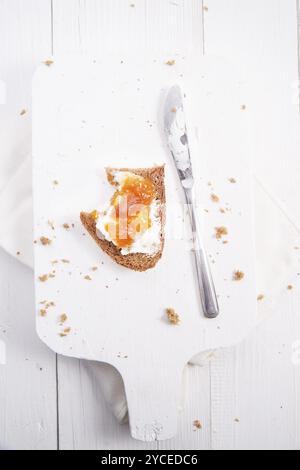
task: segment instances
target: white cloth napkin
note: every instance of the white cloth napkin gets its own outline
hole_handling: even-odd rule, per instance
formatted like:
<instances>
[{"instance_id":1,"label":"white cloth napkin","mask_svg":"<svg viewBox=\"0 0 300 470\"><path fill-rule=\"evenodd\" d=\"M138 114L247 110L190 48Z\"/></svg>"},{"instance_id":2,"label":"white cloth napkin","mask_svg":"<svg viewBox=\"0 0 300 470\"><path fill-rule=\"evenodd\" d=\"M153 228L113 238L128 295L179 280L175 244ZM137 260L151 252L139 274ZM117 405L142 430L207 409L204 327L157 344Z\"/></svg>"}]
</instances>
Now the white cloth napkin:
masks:
<instances>
[{"instance_id":1,"label":"white cloth napkin","mask_svg":"<svg viewBox=\"0 0 300 470\"><path fill-rule=\"evenodd\" d=\"M300 230L282 208L274 196L267 191L259 180L254 178L256 237L256 258L258 282L258 294L263 294L266 298L258 304L259 312L258 321L271 314L276 304L276 297L285 289L295 273L295 266L298 261L295 248L300 245ZM32 229L33 225L32 206L31 158L27 157L0 192L0 246L29 267L33 267L33 242ZM104 397L111 408L118 421L122 422L127 419L127 403L123 383L120 375L114 368L106 364L98 363L97 368L97 373ZM190 363L202 366L212 357L211 351L194 357ZM186 369L183 377L185 383Z\"/></svg>"}]
</instances>

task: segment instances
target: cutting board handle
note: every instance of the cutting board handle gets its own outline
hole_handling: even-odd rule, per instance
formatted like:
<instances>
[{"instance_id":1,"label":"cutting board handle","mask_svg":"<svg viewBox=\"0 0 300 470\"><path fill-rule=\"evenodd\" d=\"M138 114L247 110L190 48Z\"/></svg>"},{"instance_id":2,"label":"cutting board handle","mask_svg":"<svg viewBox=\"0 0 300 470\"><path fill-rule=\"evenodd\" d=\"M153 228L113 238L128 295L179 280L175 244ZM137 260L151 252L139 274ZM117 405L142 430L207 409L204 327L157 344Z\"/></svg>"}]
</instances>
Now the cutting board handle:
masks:
<instances>
[{"instance_id":1,"label":"cutting board handle","mask_svg":"<svg viewBox=\"0 0 300 470\"><path fill-rule=\"evenodd\" d=\"M148 442L169 439L175 436L177 432L178 413L180 404L182 383L183 368L177 365L169 366L154 367L154 361L151 368L151 364L143 364L143 367L134 367L134 374L131 367L130 373L121 373L123 378L128 406L129 420L131 434L134 439Z\"/></svg>"}]
</instances>

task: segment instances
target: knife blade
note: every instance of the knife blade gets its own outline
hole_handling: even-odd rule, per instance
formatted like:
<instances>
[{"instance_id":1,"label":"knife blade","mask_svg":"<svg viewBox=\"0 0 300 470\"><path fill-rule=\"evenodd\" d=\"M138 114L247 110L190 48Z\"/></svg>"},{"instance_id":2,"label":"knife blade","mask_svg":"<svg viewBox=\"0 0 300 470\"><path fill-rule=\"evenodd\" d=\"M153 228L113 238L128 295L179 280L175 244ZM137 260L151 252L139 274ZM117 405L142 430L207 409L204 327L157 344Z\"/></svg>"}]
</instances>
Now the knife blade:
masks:
<instances>
[{"instance_id":1,"label":"knife blade","mask_svg":"<svg viewBox=\"0 0 300 470\"><path fill-rule=\"evenodd\" d=\"M165 102L164 119L164 125L168 146L174 161L181 184L183 189L191 223L196 270L200 297L204 314L208 318L216 318L219 313L219 309L217 297L208 259L198 227L197 219L195 211L193 191L194 180L189 143L186 122L184 112L183 96L179 86L175 85L169 91Z\"/></svg>"}]
</instances>

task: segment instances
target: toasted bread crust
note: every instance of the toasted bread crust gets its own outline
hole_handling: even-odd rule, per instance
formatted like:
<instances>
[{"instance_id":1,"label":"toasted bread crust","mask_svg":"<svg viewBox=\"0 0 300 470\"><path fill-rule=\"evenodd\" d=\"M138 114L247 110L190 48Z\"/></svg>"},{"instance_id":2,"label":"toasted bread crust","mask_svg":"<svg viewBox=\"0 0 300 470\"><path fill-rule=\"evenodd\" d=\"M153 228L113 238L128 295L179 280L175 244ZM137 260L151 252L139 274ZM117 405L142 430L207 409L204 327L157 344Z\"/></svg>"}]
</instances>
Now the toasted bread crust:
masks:
<instances>
[{"instance_id":1,"label":"toasted bread crust","mask_svg":"<svg viewBox=\"0 0 300 470\"><path fill-rule=\"evenodd\" d=\"M134 253L126 255L121 255L121 249L117 247L111 242L104 239L100 239L97 235L96 228L96 222L89 212L81 212L80 218L83 225L101 249L113 259L118 264L130 269L141 272L153 268L158 262L162 255L164 243L165 204L164 168L164 166L160 166L147 169L139 169L121 168L117 169L111 168L107 168L106 171L108 176L113 171L128 171L142 177L149 178L154 184L156 192L156 199L161 203L160 216L162 230L161 233L161 250L153 256L141 253Z\"/></svg>"}]
</instances>

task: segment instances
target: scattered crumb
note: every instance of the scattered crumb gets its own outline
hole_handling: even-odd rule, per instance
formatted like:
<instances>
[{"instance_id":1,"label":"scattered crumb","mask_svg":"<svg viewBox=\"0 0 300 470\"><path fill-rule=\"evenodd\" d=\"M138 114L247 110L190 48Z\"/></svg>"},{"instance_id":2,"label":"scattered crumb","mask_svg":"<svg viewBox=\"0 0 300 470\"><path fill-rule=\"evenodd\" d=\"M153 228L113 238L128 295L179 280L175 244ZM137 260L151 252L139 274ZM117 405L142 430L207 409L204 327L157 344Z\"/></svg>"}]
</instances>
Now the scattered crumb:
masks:
<instances>
[{"instance_id":1,"label":"scattered crumb","mask_svg":"<svg viewBox=\"0 0 300 470\"><path fill-rule=\"evenodd\" d=\"M70 333L71 329L72 328L68 327L66 328L61 332L59 334L60 337L65 337L69 334L67 333Z\"/></svg>"},{"instance_id":2,"label":"scattered crumb","mask_svg":"<svg viewBox=\"0 0 300 470\"><path fill-rule=\"evenodd\" d=\"M180 322L180 318L178 314L177 314L173 308L167 308L166 311L167 316L170 323L174 325L178 325Z\"/></svg>"},{"instance_id":3,"label":"scattered crumb","mask_svg":"<svg viewBox=\"0 0 300 470\"><path fill-rule=\"evenodd\" d=\"M177 109L178 108L175 107L171 108L171 112L174 113L178 112L177 111Z\"/></svg>"},{"instance_id":4,"label":"scattered crumb","mask_svg":"<svg viewBox=\"0 0 300 470\"><path fill-rule=\"evenodd\" d=\"M200 430L201 428L202 430L202 425L200 421L201 420L195 420L193 423L193 425L195 428Z\"/></svg>"},{"instance_id":5,"label":"scattered crumb","mask_svg":"<svg viewBox=\"0 0 300 470\"><path fill-rule=\"evenodd\" d=\"M63 262L61 263L68 264L70 263L70 261L66 259L62 259L61 261Z\"/></svg>"},{"instance_id":6,"label":"scattered crumb","mask_svg":"<svg viewBox=\"0 0 300 470\"><path fill-rule=\"evenodd\" d=\"M98 267L95 266L90 269L95 272L96 271L98 270Z\"/></svg>"},{"instance_id":7,"label":"scattered crumb","mask_svg":"<svg viewBox=\"0 0 300 470\"><path fill-rule=\"evenodd\" d=\"M226 227L222 226L218 227L215 227L215 234L217 239L220 240L223 236L228 235L228 231Z\"/></svg>"},{"instance_id":8,"label":"scattered crumb","mask_svg":"<svg viewBox=\"0 0 300 470\"><path fill-rule=\"evenodd\" d=\"M233 273L233 280L236 281L240 281L244 279L245 275L242 271L241 271L238 270Z\"/></svg>"},{"instance_id":9,"label":"scattered crumb","mask_svg":"<svg viewBox=\"0 0 300 470\"><path fill-rule=\"evenodd\" d=\"M52 228L50 229L55 230L54 222L49 220L48 221L48 225Z\"/></svg>"},{"instance_id":10,"label":"scattered crumb","mask_svg":"<svg viewBox=\"0 0 300 470\"><path fill-rule=\"evenodd\" d=\"M288 285L287 288L289 290L293 290L293 285Z\"/></svg>"},{"instance_id":11,"label":"scattered crumb","mask_svg":"<svg viewBox=\"0 0 300 470\"><path fill-rule=\"evenodd\" d=\"M205 6L204 4L203 9L205 12L208 12L209 10L208 6Z\"/></svg>"},{"instance_id":12,"label":"scattered crumb","mask_svg":"<svg viewBox=\"0 0 300 470\"><path fill-rule=\"evenodd\" d=\"M176 61L174 60L169 60L165 62L166 65L171 66L175 65Z\"/></svg>"},{"instance_id":13,"label":"scattered crumb","mask_svg":"<svg viewBox=\"0 0 300 470\"><path fill-rule=\"evenodd\" d=\"M296 247L295 245L294 250L299 250L300 249L297 245Z\"/></svg>"},{"instance_id":14,"label":"scattered crumb","mask_svg":"<svg viewBox=\"0 0 300 470\"><path fill-rule=\"evenodd\" d=\"M68 316L64 313L65 314L61 314L59 318L59 323L62 324L66 322L68 320Z\"/></svg>"},{"instance_id":15,"label":"scattered crumb","mask_svg":"<svg viewBox=\"0 0 300 470\"><path fill-rule=\"evenodd\" d=\"M58 260L55 260L51 261L51 264L53 265L58 264Z\"/></svg>"},{"instance_id":16,"label":"scattered crumb","mask_svg":"<svg viewBox=\"0 0 300 470\"><path fill-rule=\"evenodd\" d=\"M17 251L16 255L19 256L20 256L21 252L20 254L20 251Z\"/></svg>"},{"instance_id":17,"label":"scattered crumb","mask_svg":"<svg viewBox=\"0 0 300 470\"><path fill-rule=\"evenodd\" d=\"M70 229L70 225L68 223L64 223L63 226L64 229L69 230Z\"/></svg>"},{"instance_id":18,"label":"scattered crumb","mask_svg":"<svg viewBox=\"0 0 300 470\"><path fill-rule=\"evenodd\" d=\"M257 300L259 301L263 301L265 298L266 297L262 294L261 294L257 296Z\"/></svg>"},{"instance_id":19,"label":"scattered crumb","mask_svg":"<svg viewBox=\"0 0 300 470\"><path fill-rule=\"evenodd\" d=\"M40 236L40 241L42 245L47 246L45 245L50 245L52 242L52 240L44 236L42 236L41 238Z\"/></svg>"},{"instance_id":20,"label":"scattered crumb","mask_svg":"<svg viewBox=\"0 0 300 470\"><path fill-rule=\"evenodd\" d=\"M242 111L246 110L246 105L242 105L241 108L241 110L244 110Z\"/></svg>"},{"instance_id":21,"label":"scattered crumb","mask_svg":"<svg viewBox=\"0 0 300 470\"><path fill-rule=\"evenodd\" d=\"M223 214L227 213L226 212L224 208L220 208L220 212Z\"/></svg>"},{"instance_id":22,"label":"scattered crumb","mask_svg":"<svg viewBox=\"0 0 300 470\"><path fill-rule=\"evenodd\" d=\"M235 418L234 420L235 421L233 422L240 423L240 419L239 418Z\"/></svg>"},{"instance_id":23,"label":"scattered crumb","mask_svg":"<svg viewBox=\"0 0 300 470\"><path fill-rule=\"evenodd\" d=\"M93 279L88 275L87 275L83 278L86 280L90 281Z\"/></svg>"},{"instance_id":24,"label":"scattered crumb","mask_svg":"<svg viewBox=\"0 0 300 470\"><path fill-rule=\"evenodd\" d=\"M20 112L20 116L22 116L26 114L27 112L27 110L26 109L22 109Z\"/></svg>"},{"instance_id":25,"label":"scattered crumb","mask_svg":"<svg viewBox=\"0 0 300 470\"><path fill-rule=\"evenodd\" d=\"M229 182L233 184L235 184L237 182L235 178L232 177L228 179Z\"/></svg>"},{"instance_id":26,"label":"scattered crumb","mask_svg":"<svg viewBox=\"0 0 300 470\"><path fill-rule=\"evenodd\" d=\"M215 194L212 193L211 196L211 200L216 203L220 202L220 198Z\"/></svg>"},{"instance_id":27,"label":"scattered crumb","mask_svg":"<svg viewBox=\"0 0 300 470\"><path fill-rule=\"evenodd\" d=\"M50 67L54 62L53 60L49 59L48 59L43 62L46 66Z\"/></svg>"},{"instance_id":28,"label":"scattered crumb","mask_svg":"<svg viewBox=\"0 0 300 470\"><path fill-rule=\"evenodd\" d=\"M56 185L60 185L59 184L58 180L54 180L53 183L53 185L58 186Z\"/></svg>"},{"instance_id":29,"label":"scattered crumb","mask_svg":"<svg viewBox=\"0 0 300 470\"><path fill-rule=\"evenodd\" d=\"M48 274L46 274L39 276L40 283L41 282L46 282L48 280L49 276Z\"/></svg>"},{"instance_id":30,"label":"scattered crumb","mask_svg":"<svg viewBox=\"0 0 300 470\"><path fill-rule=\"evenodd\" d=\"M47 310L45 309L41 309L40 312L40 316L45 317L47 314Z\"/></svg>"},{"instance_id":31,"label":"scattered crumb","mask_svg":"<svg viewBox=\"0 0 300 470\"><path fill-rule=\"evenodd\" d=\"M130 7L133 8L135 7L135 4L131 3L133 4L130 4Z\"/></svg>"}]
</instances>

